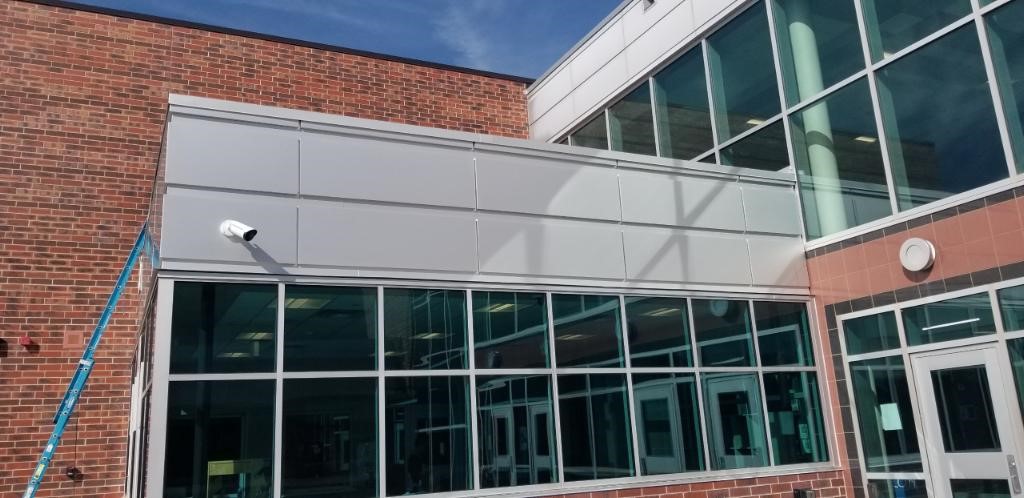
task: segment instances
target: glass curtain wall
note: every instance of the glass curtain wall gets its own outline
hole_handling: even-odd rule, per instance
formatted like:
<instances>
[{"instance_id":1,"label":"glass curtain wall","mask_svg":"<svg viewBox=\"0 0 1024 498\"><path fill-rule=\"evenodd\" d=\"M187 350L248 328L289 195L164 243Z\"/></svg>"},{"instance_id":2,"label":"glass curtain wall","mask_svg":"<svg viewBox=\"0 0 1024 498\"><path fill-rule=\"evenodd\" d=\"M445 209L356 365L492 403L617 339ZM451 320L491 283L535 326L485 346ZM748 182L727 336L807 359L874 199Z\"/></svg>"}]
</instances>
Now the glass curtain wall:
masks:
<instances>
[{"instance_id":1,"label":"glass curtain wall","mask_svg":"<svg viewBox=\"0 0 1024 498\"><path fill-rule=\"evenodd\" d=\"M163 496L316 496L367 497L441 493L569 482L827 462L829 457L806 303L721 299L445 289L175 282L171 330L171 363Z\"/></svg>"},{"instance_id":2,"label":"glass curtain wall","mask_svg":"<svg viewBox=\"0 0 1024 498\"><path fill-rule=\"evenodd\" d=\"M604 113L573 133L573 144L603 148L620 150L764 170L796 169L808 239L824 237L1004 179L1024 168L1024 6L1020 0L998 3L982 0L977 10L969 0L767 0L753 4L692 45L608 109L610 131L599 129ZM653 107L643 98L653 90Z\"/></svg>"}]
</instances>

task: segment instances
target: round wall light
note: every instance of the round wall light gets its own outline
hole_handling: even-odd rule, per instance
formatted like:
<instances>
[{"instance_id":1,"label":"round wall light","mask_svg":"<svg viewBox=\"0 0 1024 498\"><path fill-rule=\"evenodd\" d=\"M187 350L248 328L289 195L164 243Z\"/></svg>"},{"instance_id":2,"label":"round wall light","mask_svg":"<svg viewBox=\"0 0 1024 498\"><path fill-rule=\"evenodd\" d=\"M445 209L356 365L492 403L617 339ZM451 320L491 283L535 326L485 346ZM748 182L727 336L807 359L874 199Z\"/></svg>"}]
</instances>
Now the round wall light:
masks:
<instances>
[{"instance_id":1,"label":"round wall light","mask_svg":"<svg viewBox=\"0 0 1024 498\"><path fill-rule=\"evenodd\" d=\"M899 258L902 265L907 271L916 272L926 270L933 265L936 255L936 251L934 246L930 241L917 237L905 240L899 249Z\"/></svg>"}]
</instances>

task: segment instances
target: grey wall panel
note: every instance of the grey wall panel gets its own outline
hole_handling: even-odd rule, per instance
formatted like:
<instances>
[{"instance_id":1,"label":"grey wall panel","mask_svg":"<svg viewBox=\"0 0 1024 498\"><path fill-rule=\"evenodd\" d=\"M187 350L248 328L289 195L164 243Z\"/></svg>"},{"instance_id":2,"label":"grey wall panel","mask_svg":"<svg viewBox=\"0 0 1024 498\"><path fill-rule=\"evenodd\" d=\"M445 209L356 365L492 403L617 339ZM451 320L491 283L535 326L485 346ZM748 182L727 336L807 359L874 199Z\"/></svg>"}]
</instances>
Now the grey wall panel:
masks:
<instances>
[{"instance_id":1,"label":"grey wall panel","mask_svg":"<svg viewBox=\"0 0 1024 498\"><path fill-rule=\"evenodd\" d=\"M635 171L623 171L620 176L623 221L631 222L742 231L744 227L743 205L739 186L735 182Z\"/></svg>"},{"instance_id":2,"label":"grey wall panel","mask_svg":"<svg viewBox=\"0 0 1024 498\"><path fill-rule=\"evenodd\" d=\"M810 285L806 266L802 239L794 237L788 238L751 235L748 239L750 252L753 256L751 262L754 285L806 287Z\"/></svg>"},{"instance_id":3,"label":"grey wall panel","mask_svg":"<svg viewBox=\"0 0 1024 498\"><path fill-rule=\"evenodd\" d=\"M802 234L800 219L801 214L797 201L795 190L787 186L761 186L749 185L742 185L743 201L746 213L746 227L747 231L778 233L796 235Z\"/></svg>"},{"instance_id":4,"label":"grey wall panel","mask_svg":"<svg viewBox=\"0 0 1024 498\"><path fill-rule=\"evenodd\" d=\"M294 194L298 192L298 171L299 145L297 129L252 122L238 122L195 116L172 114L168 126L166 166L166 183Z\"/></svg>"},{"instance_id":5,"label":"grey wall panel","mask_svg":"<svg viewBox=\"0 0 1024 498\"><path fill-rule=\"evenodd\" d=\"M299 220L299 263L305 265L472 272L477 270L475 220L473 214L391 206L373 206L303 200L300 205Z\"/></svg>"},{"instance_id":6,"label":"grey wall panel","mask_svg":"<svg viewBox=\"0 0 1024 498\"><path fill-rule=\"evenodd\" d=\"M257 263L264 265L267 272L279 272L278 265L290 265L296 262L295 246L296 208L294 200L253 194L238 194L210 191L194 191L182 189L171 189L164 198L161 249L161 257L172 259L189 259L226 262ZM235 219L258 229L257 237L249 244L223 236L218 229L224 219Z\"/></svg>"},{"instance_id":7,"label":"grey wall panel","mask_svg":"<svg viewBox=\"0 0 1024 498\"><path fill-rule=\"evenodd\" d=\"M624 276L621 234L619 225L505 216L481 215L479 222L479 248L481 273L490 273L610 279L621 280Z\"/></svg>"},{"instance_id":8,"label":"grey wall panel","mask_svg":"<svg viewBox=\"0 0 1024 498\"><path fill-rule=\"evenodd\" d=\"M478 187L479 195L478 205L480 209L556 216L613 220L618 221L620 213L619 204L617 173L614 169L596 166L587 163L518 154L477 150Z\"/></svg>"},{"instance_id":9,"label":"grey wall panel","mask_svg":"<svg viewBox=\"0 0 1024 498\"><path fill-rule=\"evenodd\" d=\"M420 144L374 138L304 131L301 142L301 177L300 190L302 194L333 197L472 208L475 202L472 142L452 142L452 146L433 144Z\"/></svg>"},{"instance_id":10,"label":"grey wall panel","mask_svg":"<svg viewBox=\"0 0 1024 498\"><path fill-rule=\"evenodd\" d=\"M705 283L740 285L750 285L749 256L745 239L738 235L713 235L677 230L650 228L629 228L624 231L624 244L626 259L627 278L648 281Z\"/></svg>"}]
</instances>

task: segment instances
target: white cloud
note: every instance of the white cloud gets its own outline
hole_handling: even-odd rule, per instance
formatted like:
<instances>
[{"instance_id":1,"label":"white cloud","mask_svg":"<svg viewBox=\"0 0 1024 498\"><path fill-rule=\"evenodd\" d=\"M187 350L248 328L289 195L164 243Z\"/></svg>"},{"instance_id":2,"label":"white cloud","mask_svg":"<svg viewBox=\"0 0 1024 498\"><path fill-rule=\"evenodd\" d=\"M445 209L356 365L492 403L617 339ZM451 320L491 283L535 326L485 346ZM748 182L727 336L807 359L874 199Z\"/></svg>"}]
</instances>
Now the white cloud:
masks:
<instances>
[{"instance_id":1,"label":"white cloud","mask_svg":"<svg viewBox=\"0 0 1024 498\"><path fill-rule=\"evenodd\" d=\"M480 28L487 24L485 17L493 17L501 14L503 3L492 0L455 0L450 2L434 23L436 37L459 55L456 64L492 71L494 62L493 48L486 33Z\"/></svg>"}]
</instances>

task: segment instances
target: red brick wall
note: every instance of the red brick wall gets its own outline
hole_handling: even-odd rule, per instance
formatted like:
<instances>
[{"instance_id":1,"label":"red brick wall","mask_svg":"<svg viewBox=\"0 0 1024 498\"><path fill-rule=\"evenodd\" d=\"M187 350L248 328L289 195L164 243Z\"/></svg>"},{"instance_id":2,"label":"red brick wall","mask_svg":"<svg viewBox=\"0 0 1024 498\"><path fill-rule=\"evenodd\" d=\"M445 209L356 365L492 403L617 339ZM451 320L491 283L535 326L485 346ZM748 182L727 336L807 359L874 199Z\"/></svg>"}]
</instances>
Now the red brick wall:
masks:
<instances>
[{"instance_id":1,"label":"red brick wall","mask_svg":"<svg viewBox=\"0 0 1024 498\"><path fill-rule=\"evenodd\" d=\"M146 214L151 181L160 146L169 92L515 137L528 136L523 82L149 22L7 0L0 0L0 341L0 496L19 496L51 428L50 419L120 267ZM140 299L131 293L122 304L102 345L87 391L39 496L120 496L124 473L131 359L139 322ZM64 466L79 465L86 478L75 484L61 476ZM20 335L29 334L37 346L26 351L17 344Z\"/></svg>"},{"instance_id":2,"label":"red brick wall","mask_svg":"<svg viewBox=\"0 0 1024 498\"><path fill-rule=\"evenodd\" d=\"M563 495L551 498L617 498L636 497L661 498L792 498L794 489L814 489L818 498L846 496L844 475L842 471L823 472L720 481L626 489L619 490Z\"/></svg>"}]
</instances>

